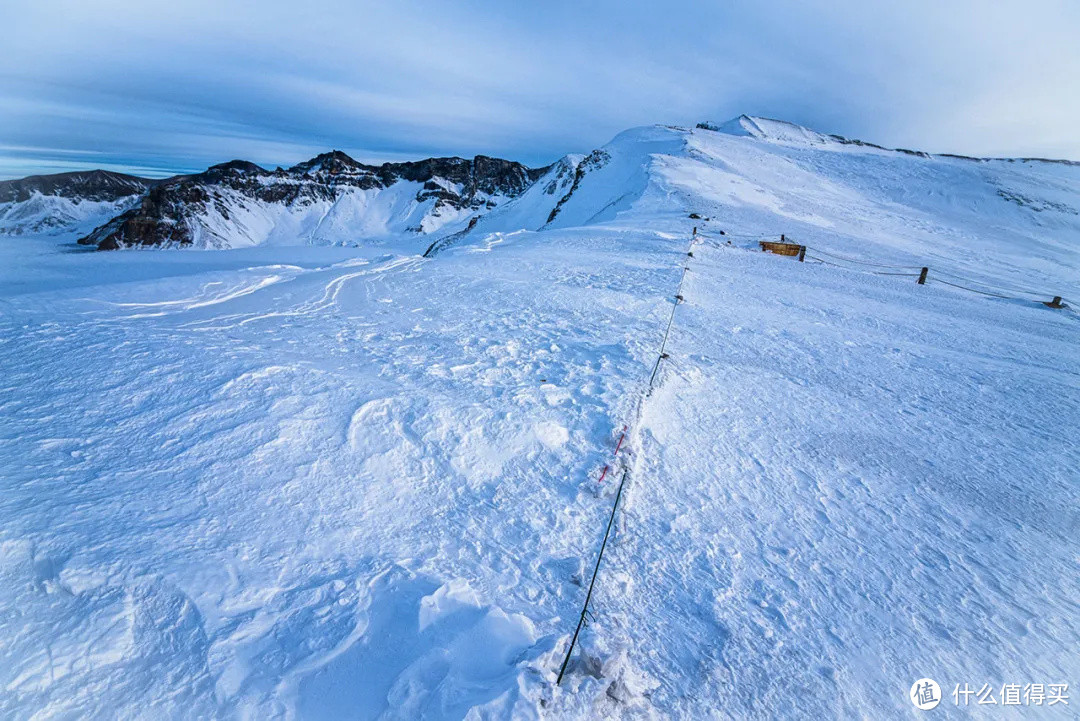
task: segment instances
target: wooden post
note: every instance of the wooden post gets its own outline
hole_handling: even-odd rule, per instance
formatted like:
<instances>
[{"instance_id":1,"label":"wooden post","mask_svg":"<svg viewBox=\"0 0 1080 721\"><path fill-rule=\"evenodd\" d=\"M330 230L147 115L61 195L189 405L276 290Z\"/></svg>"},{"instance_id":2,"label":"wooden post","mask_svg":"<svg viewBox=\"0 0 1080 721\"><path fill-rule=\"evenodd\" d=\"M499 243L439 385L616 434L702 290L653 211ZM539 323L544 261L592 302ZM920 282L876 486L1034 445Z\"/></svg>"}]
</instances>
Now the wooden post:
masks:
<instances>
[{"instance_id":1,"label":"wooden post","mask_svg":"<svg viewBox=\"0 0 1080 721\"><path fill-rule=\"evenodd\" d=\"M697 235L697 228L698 227L694 226L692 235L695 236Z\"/></svg>"},{"instance_id":2,"label":"wooden post","mask_svg":"<svg viewBox=\"0 0 1080 721\"><path fill-rule=\"evenodd\" d=\"M921 270L918 281L918 284L922 285L926 282L928 271L928 267L923 267Z\"/></svg>"},{"instance_id":3,"label":"wooden post","mask_svg":"<svg viewBox=\"0 0 1080 721\"><path fill-rule=\"evenodd\" d=\"M800 245L800 249L798 257L799 262L804 262L805 255L806 251L806 245Z\"/></svg>"},{"instance_id":4,"label":"wooden post","mask_svg":"<svg viewBox=\"0 0 1080 721\"><path fill-rule=\"evenodd\" d=\"M780 242L786 242L784 233L783 235L782 233L780 237Z\"/></svg>"},{"instance_id":5,"label":"wooden post","mask_svg":"<svg viewBox=\"0 0 1080 721\"><path fill-rule=\"evenodd\" d=\"M1051 308L1063 308L1062 297L1058 296L1055 296L1052 301L1044 304Z\"/></svg>"}]
</instances>

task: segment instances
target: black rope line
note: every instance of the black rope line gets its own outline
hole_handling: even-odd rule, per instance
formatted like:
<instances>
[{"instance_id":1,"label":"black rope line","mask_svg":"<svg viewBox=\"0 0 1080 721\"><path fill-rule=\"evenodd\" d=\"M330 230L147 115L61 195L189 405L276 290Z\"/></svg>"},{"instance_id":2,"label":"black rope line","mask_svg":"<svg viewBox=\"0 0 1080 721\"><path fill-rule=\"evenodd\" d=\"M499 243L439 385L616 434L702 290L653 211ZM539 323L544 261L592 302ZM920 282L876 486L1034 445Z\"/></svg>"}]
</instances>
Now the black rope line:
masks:
<instances>
[{"instance_id":1,"label":"black rope line","mask_svg":"<svg viewBox=\"0 0 1080 721\"><path fill-rule=\"evenodd\" d=\"M833 267L878 275L918 277L921 273L901 273L880 271L864 270L852 268L828 261L809 254L804 257L813 261Z\"/></svg>"},{"instance_id":2,"label":"black rope line","mask_svg":"<svg viewBox=\"0 0 1080 721\"><path fill-rule=\"evenodd\" d=\"M852 263L874 267L895 268L915 268L919 266L902 266L868 262L841 256L814 247L814 252L832 258ZM935 267L931 271L936 275L943 275L972 284L983 286L988 288L993 287L985 282L967 277ZM1009 288L1004 290L1016 293L1032 295L1040 299L1046 294L1039 291L1023 288ZM981 292L992 297L1013 298L1013 296L1007 296L987 291L983 291L964 286L956 286L975 292ZM920 273L894 273L878 272L879 275L892 275L917 277ZM817 257L816 260L838 267L843 267ZM1023 298L1014 298L1021 300L1027 300ZM808 253L807 257L811 257Z\"/></svg>"},{"instance_id":3,"label":"black rope line","mask_svg":"<svg viewBox=\"0 0 1080 721\"><path fill-rule=\"evenodd\" d=\"M818 248L812 249L817 253L828 256L832 258L856 264L878 267L900 269L921 268L921 266L887 264L877 263L850 258L825 251Z\"/></svg>"},{"instance_id":4,"label":"black rope line","mask_svg":"<svg viewBox=\"0 0 1080 721\"><path fill-rule=\"evenodd\" d=\"M1042 302L1047 295L1054 295L1027 288L1012 287L996 289L987 282L967 277L935 267L931 270L934 275L944 275L959 281L982 287L984 289L974 288L933 278L934 281L991 297ZM867 261L848 257L825 251L819 248L813 248L813 252L843 262L870 267L906 270L921 270L923 266L886 264ZM823 264L844 269L857 270L825 259L807 252L804 258ZM917 277L922 273L887 272L871 270L866 272L884 276ZM754 236L739 234L724 235L728 238L751 238L774 237L776 235ZM986 289L991 289L1031 296L1031 298L1025 298L1018 295L1006 295ZM1072 302L1062 297L1062 302ZM809 252L810 246L805 246Z\"/></svg>"},{"instance_id":5,"label":"black rope line","mask_svg":"<svg viewBox=\"0 0 1080 721\"><path fill-rule=\"evenodd\" d=\"M604 552L608 541L615 516L629 471L628 467L624 468L597 559L582 610L568 649L557 678L556 685L560 685L563 678L582 627L588 625L590 618L595 618L590 609L591 598ZM668 357L665 351L676 309L683 299L682 290L686 275L689 270L685 260L675 296L671 314L665 330L658 356L650 377L646 395L651 393L660 362ZM685 256L692 257L693 246L700 238L695 232Z\"/></svg>"},{"instance_id":6,"label":"black rope line","mask_svg":"<svg viewBox=\"0 0 1080 721\"><path fill-rule=\"evenodd\" d=\"M586 598L580 617L565 658L559 672L556 685L560 685L582 626L587 624L586 617L589 612L589 605L599 569L622 493L628 471L624 469L620 482L615 501L613 505L602 543L593 572Z\"/></svg>"},{"instance_id":7,"label":"black rope line","mask_svg":"<svg viewBox=\"0 0 1080 721\"><path fill-rule=\"evenodd\" d=\"M556 685L561 684L581 630L595 616L590 609L591 598L629 471L624 468L594 568L582 610L568 649L557 678ZM661 361L668 357L666 347L678 305L683 301L682 288L689 268L685 263L658 355L649 378L647 394L651 394ZM843 257L815 248L817 253L854 264L880 268L909 269L919 268L920 273L905 273L867 270L862 272L885 276L919 277L924 267L875 263ZM1026 301L1030 299L985 291L954 283L935 277L926 281L942 284L995 298ZM719 248L726 247L718 242L709 243L713 238L695 232L687 255L692 257L693 244L699 240ZM807 253L803 256L812 262L849 270L856 270ZM976 284L982 283L945 271L934 270L937 273ZM723 238L771 237L775 236L749 236L724 234ZM1061 297L1062 302L1072 303L1067 298ZM1033 295L1041 295L1034 291L1029 291Z\"/></svg>"},{"instance_id":8,"label":"black rope line","mask_svg":"<svg viewBox=\"0 0 1080 721\"><path fill-rule=\"evenodd\" d=\"M1033 296L1025 298L1019 295L1007 295L985 289L993 287L986 283L949 272L933 268L927 278L928 282L939 283L981 294L990 297L1036 302L1043 302L1049 294L1026 290L1012 289L1003 289L1018 293ZM817 263L848 270L859 270L831 262L807 253L805 257ZM899 273L867 270L862 272L885 276L914 277L919 277L922 273ZM943 275L975 285L983 286L983 289L968 286L950 282L936 277L938 275ZM823 253L818 248L814 252ZM1062 302L1067 300L1062 296Z\"/></svg>"},{"instance_id":9,"label":"black rope line","mask_svg":"<svg viewBox=\"0 0 1080 721\"><path fill-rule=\"evenodd\" d=\"M1003 299L1024 300L1028 300L1028 299L988 292L953 283L936 278L927 278L931 282L943 284L977 293L984 295Z\"/></svg>"},{"instance_id":10,"label":"black rope line","mask_svg":"<svg viewBox=\"0 0 1080 721\"><path fill-rule=\"evenodd\" d=\"M684 263L682 275L678 284L674 301L668 323L665 330L658 356L650 376L647 393L651 393L654 383L661 361L668 357L666 353L666 345L674 319L676 310L678 306L683 299L682 290L689 267ZM692 252L695 243L701 234L695 233L691 240L686 256L693 257Z\"/></svg>"},{"instance_id":11,"label":"black rope line","mask_svg":"<svg viewBox=\"0 0 1080 721\"><path fill-rule=\"evenodd\" d=\"M846 267L808 254L805 257L812 260L817 263L822 264L833 267L845 269L850 270L854 270Z\"/></svg>"},{"instance_id":12,"label":"black rope line","mask_svg":"<svg viewBox=\"0 0 1080 721\"><path fill-rule=\"evenodd\" d=\"M935 267L933 271L935 275L943 275L961 281L965 281L970 283L987 287L992 287L989 283L979 280L963 276L946 270L942 270ZM1041 298L1046 294L1042 292L1025 288L1012 287L1000 289L1003 290L1031 295Z\"/></svg>"},{"instance_id":13,"label":"black rope line","mask_svg":"<svg viewBox=\"0 0 1080 721\"><path fill-rule=\"evenodd\" d=\"M666 343L668 339L675 315L675 311L680 301L676 297L663 338L658 356L650 377L648 386L650 391L653 387L654 381L659 368L660 362L667 356L665 352L666 347ZM682 284L680 280L680 292ZM685 268L683 276L685 278Z\"/></svg>"}]
</instances>

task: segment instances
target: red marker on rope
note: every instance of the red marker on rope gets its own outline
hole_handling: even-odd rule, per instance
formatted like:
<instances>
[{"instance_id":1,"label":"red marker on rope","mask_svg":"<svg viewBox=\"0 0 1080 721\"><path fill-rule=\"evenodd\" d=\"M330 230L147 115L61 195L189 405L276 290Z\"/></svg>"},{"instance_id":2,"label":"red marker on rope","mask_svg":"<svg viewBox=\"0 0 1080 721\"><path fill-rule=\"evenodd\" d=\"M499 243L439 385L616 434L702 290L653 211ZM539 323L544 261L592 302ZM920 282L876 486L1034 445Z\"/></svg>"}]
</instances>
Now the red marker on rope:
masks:
<instances>
[{"instance_id":1,"label":"red marker on rope","mask_svg":"<svg viewBox=\"0 0 1080 721\"><path fill-rule=\"evenodd\" d=\"M620 436L613 454L613 458L618 454L629 426L624 425ZM598 479L598 483L603 481L610 467L609 465L605 465L599 478Z\"/></svg>"},{"instance_id":2,"label":"red marker on rope","mask_svg":"<svg viewBox=\"0 0 1080 721\"><path fill-rule=\"evenodd\" d=\"M625 436L628 427L625 424L623 429L613 455L613 457L617 454L620 448Z\"/></svg>"}]
</instances>

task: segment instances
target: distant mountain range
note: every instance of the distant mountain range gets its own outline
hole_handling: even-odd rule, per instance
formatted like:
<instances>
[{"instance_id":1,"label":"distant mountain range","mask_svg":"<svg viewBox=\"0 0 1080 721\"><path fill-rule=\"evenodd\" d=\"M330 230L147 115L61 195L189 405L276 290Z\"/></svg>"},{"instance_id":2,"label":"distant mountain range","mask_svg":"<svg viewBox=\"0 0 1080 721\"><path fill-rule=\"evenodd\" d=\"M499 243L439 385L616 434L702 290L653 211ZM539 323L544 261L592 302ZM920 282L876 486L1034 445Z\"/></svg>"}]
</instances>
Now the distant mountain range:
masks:
<instances>
[{"instance_id":1,"label":"distant mountain range","mask_svg":"<svg viewBox=\"0 0 1080 721\"><path fill-rule=\"evenodd\" d=\"M359 163L341 151L331 151L287 169L268 170L242 159L216 165L201 173L153 180L99 170L43 176L0 182L0 233L11 235L90 231L78 240L105 249L139 246L234 247L272 242L285 232L315 242L339 243L370 236L431 232L483 213L516 196L546 174L549 168L531 169L519 163L483 156L467 159L452 157L374 166Z\"/></svg>"},{"instance_id":2,"label":"distant mountain range","mask_svg":"<svg viewBox=\"0 0 1080 721\"><path fill-rule=\"evenodd\" d=\"M126 197L141 194L163 181L149 179L103 170L88 171L32 176L16 180L0 181L0 203L26 202L36 194L58 196L94 201L114 201Z\"/></svg>"},{"instance_id":3,"label":"distant mountain range","mask_svg":"<svg viewBox=\"0 0 1080 721\"><path fill-rule=\"evenodd\" d=\"M136 247L234 248L267 244L353 244L430 234L433 243L449 241L475 230L536 229L573 223L587 224L607 216L635 194L635 164L649 163L649 139L688 129L658 127L629 131L636 147L620 146L614 165L625 168L625 177L608 172L601 186L582 191L583 178L612 163L613 147L606 146L586 156L570 155L545 168L530 168L516 162L479 155L471 159L453 157L377 165L362 164L340 151L327 152L287 169L267 170L251 162L237 160L213 166L202 173L155 180L101 170L36 176L0 182L0 235L73 235L80 243L106 250ZM696 129L776 144L825 149L842 148L907 155L921 158L990 162L961 156L935 156L912 150L890 150L874 144L821 133L786 122L744 115L721 124L700 123ZM1025 162L1076 164L1070 161L1019 160Z\"/></svg>"},{"instance_id":4,"label":"distant mountain range","mask_svg":"<svg viewBox=\"0 0 1080 721\"><path fill-rule=\"evenodd\" d=\"M149 179L101 170L32 176L17 180L0 181L0 235L58 234L88 229L127 209L148 191L162 181Z\"/></svg>"}]
</instances>

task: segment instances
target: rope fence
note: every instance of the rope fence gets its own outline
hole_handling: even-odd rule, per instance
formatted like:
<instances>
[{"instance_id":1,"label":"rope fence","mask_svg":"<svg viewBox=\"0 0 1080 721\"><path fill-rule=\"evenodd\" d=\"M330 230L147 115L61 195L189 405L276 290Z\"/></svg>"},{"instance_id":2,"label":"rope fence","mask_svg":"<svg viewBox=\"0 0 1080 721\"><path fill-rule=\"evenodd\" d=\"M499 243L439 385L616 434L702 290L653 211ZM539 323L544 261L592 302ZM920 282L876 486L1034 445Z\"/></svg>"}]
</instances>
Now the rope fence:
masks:
<instances>
[{"instance_id":1,"label":"rope fence","mask_svg":"<svg viewBox=\"0 0 1080 721\"><path fill-rule=\"evenodd\" d=\"M807 246L793 243L782 234L780 245L792 247L798 250L783 253L819 264L883 276L918 278L918 284L937 283L995 298L1029 301L1033 299L999 293L986 284L948 271L934 269L934 277L929 276L930 268L926 266L911 266L881 263L848 257L817 248L811 249ZM686 256L672 307L645 390L646 399L652 394L662 361L669 358L666 348L678 306L684 301L682 293L695 243L702 243L719 247L731 246L731 239L761 240L763 248L767 245L778 245L764 240L775 236L752 234L722 234L723 244L717 237L701 234L695 226ZM580 614L568 648L559 670L556 685L560 685L566 673L582 628L587 626L591 615L590 606L602 561L611 533L630 470L624 465ZM628 426L624 424L610 462L602 467L597 483L602 483L616 461L628 432ZM1038 301L1052 308L1069 308L1061 296L1054 296L1052 301L1043 300L1046 296L1034 291L1012 289L1016 292L1039 297ZM954 279L971 285L952 282ZM944 276L953 280L945 280L937 276ZM984 286L985 290L970 286Z\"/></svg>"},{"instance_id":2,"label":"rope fence","mask_svg":"<svg viewBox=\"0 0 1080 721\"><path fill-rule=\"evenodd\" d=\"M556 685L560 685L565 674L581 630L588 622L591 600L603 556L606 549L615 517L630 469L624 467L596 561L585 599L575 630L558 674ZM660 366L663 360L669 357L666 351L666 347L675 316L675 311L683 300L682 290L686 275L689 270L688 259L693 257L693 247L700 239L695 227L683 264L683 268L674 298L674 303L665 329L656 360L653 366L645 393L646 398L652 393ZM614 463L628 431L628 426L624 425L612 456ZM605 464L599 476L598 483L602 482L610 469L610 464Z\"/></svg>"},{"instance_id":3,"label":"rope fence","mask_svg":"<svg viewBox=\"0 0 1080 721\"><path fill-rule=\"evenodd\" d=\"M935 267L902 265L881 263L846 256L796 243L782 233L779 243L761 240L762 248L772 250L772 246L782 246L785 255L797 256L800 261L808 260L814 263L883 276L918 278L918 284L923 286L927 283L940 284L994 298L1039 303L1051 308L1075 310L1076 303L1062 296L1034 290L1014 287L1007 288L997 287L985 282ZM756 239L773 236L730 235L724 232L720 237L724 239L735 238L747 238ZM719 245L718 238L697 234L702 238Z\"/></svg>"},{"instance_id":4,"label":"rope fence","mask_svg":"<svg viewBox=\"0 0 1080 721\"><path fill-rule=\"evenodd\" d=\"M937 277L928 277L930 269L925 266L911 266L879 263L843 256L816 248L810 254L808 246L791 243L785 235L781 235L781 244L789 244L797 248L797 252L783 253L820 264L883 276L916 277L920 286L929 281L991 297L1026 301L1032 299L1003 294L971 287ZM666 348L678 306L684 301L682 293L695 243L702 243L719 247L731 246L731 239L749 239L761 241L763 249L768 245L777 245L764 240L775 236L752 234L720 234L726 244L720 243L717 238L700 233L695 226L691 239L671 310L645 392L645 398L651 396L662 361L669 358ZM602 561L611 533L630 470L624 465L580 614L574 632L558 673L556 685L560 685L565 675L582 628L587 626L591 615L590 606ZM629 425L623 425L610 462L603 466L597 482L602 483L617 460L619 452L627 436ZM1052 301L1041 300L1045 296L1036 291L1017 290L1013 291L1040 297L1038 301L1052 308L1068 308L1061 296L1054 296ZM988 286L981 282L951 272L934 269L935 274L976 285Z\"/></svg>"},{"instance_id":5,"label":"rope fence","mask_svg":"<svg viewBox=\"0 0 1080 721\"><path fill-rule=\"evenodd\" d=\"M980 294L990 297L994 297L1004 299L1013 299L1026 300L1028 299L1019 298L980 290L953 283L939 279L932 279L932 282L942 284Z\"/></svg>"},{"instance_id":6,"label":"rope fence","mask_svg":"<svg viewBox=\"0 0 1080 721\"><path fill-rule=\"evenodd\" d=\"M563 678L581 629L586 623L586 617L589 612L589 606L600 566L606 547L627 476L629 471L624 469L618 488L598 555L583 607L569 647L559 672L556 685L560 685Z\"/></svg>"}]
</instances>

